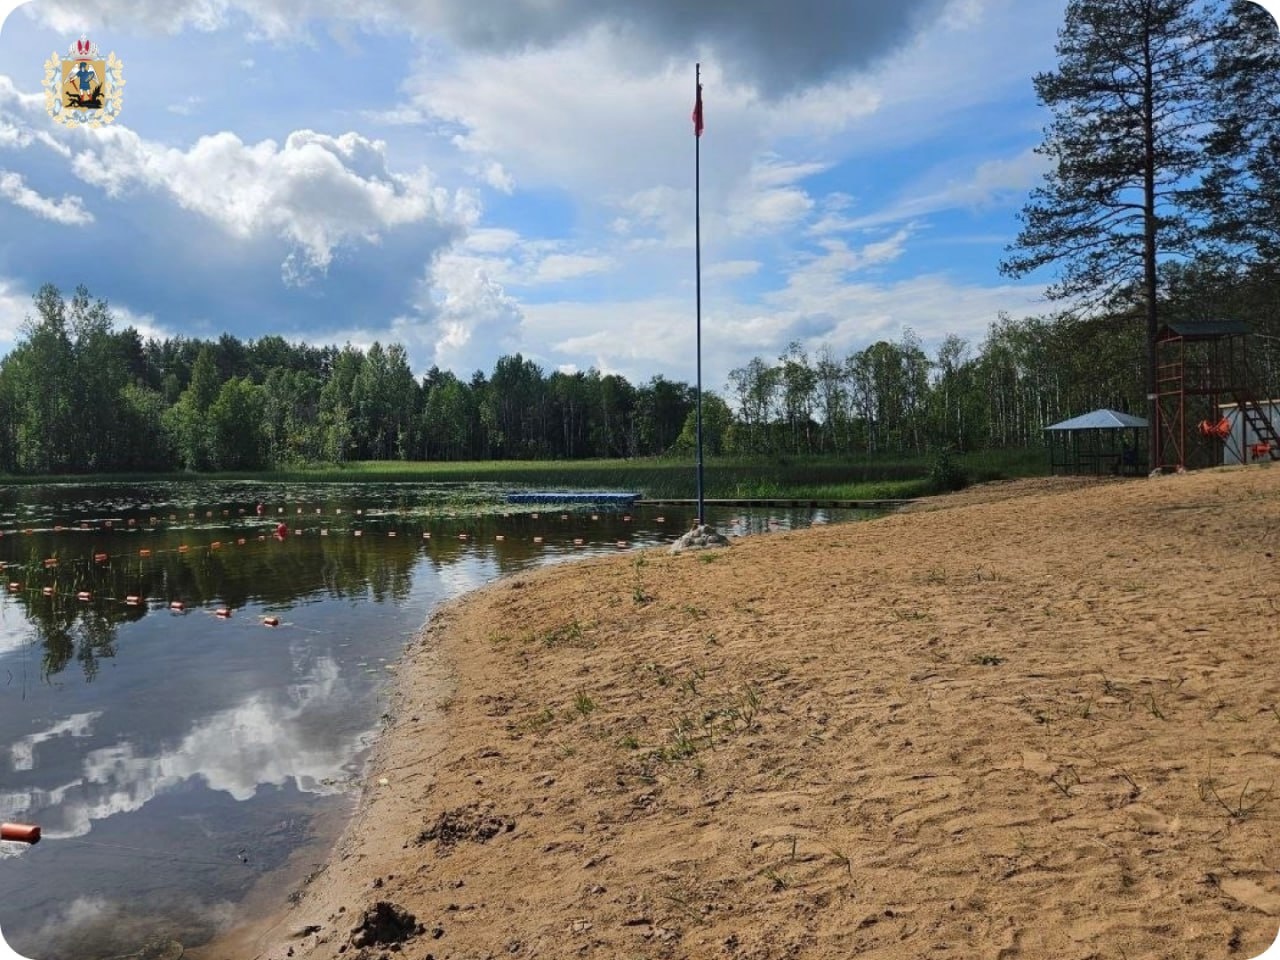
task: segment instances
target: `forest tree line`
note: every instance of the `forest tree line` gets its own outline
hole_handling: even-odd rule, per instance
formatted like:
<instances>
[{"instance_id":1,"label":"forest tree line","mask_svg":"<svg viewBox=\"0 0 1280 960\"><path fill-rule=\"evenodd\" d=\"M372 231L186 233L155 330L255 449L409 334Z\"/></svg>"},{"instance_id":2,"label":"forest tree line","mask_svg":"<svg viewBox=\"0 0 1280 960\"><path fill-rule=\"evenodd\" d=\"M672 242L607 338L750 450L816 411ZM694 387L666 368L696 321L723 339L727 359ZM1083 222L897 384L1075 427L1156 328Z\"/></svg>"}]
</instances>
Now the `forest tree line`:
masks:
<instances>
[{"instance_id":1,"label":"forest tree line","mask_svg":"<svg viewBox=\"0 0 1280 960\"><path fill-rule=\"evenodd\" d=\"M1016 278L1053 266L1057 279L1046 292L1058 311L1036 319L995 318L980 344L949 335L929 353L909 330L845 356L793 344L780 357L758 358L731 372L721 392L703 391L704 447L712 455L918 454L938 445L966 449L1039 444L1048 423L1103 406L1147 416L1155 389L1156 331L1171 321L1238 319L1252 325L1253 387L1273 397L1280 386L1280 38L1267 10L1246 0L1069 0L1057 46L1058 66L1031 81L1052 118L1037 152L1050 161L1043 185L1032 191L1021 213L1022 227L999 269ZM437 369L415 378L402 346L314 347L279 338L144 341L135 330L115 331L107 305L80 288L68 303L53 286L45 286L14 350L0 361L0 471L35 474L133 470L239 470L319 462L657 456L693 446L691 386L657 376L640 385L599 371L549 374L518 353L466 378Z\"/></svg>"},{"instance_id":2,"label":"forest tree line","mask_svg":"<svg viewBox=\"0 0 1280 960\"><path fill-rule=\"evenodd\" d=\"M269 336L247 342L225 333L218 339L143 339L134 328L116 329L108 305L81 288L67 301L54 286L43 287L14 349L0 361L0 471L15 474L238 470L371 460L565 459L639 457L689 452L693 448L695 391L689 384L656 376L638 385L617 374L548 372L520 354L500 357L491 372L476 371L466 378L435 368L416 378L403 345L316 346ZM703 390L704 451L709 455L920 455L944 445L963 450L1033 446L1042 443L1045 425L1100 406L1142 414L1142 330L1123 316L996 318L980 344L950 335L929 352L911 331L841 357L826 345L809 354L797 343L777 358L757 358L731 371L722 390ZM1169 267L1163 311L1170 320L1246 319L1260 336L1251 337L1254 371L1262 384L1280 384L1280 282L1226 283L1213 272Z\"/></svg>"}]
</instances>

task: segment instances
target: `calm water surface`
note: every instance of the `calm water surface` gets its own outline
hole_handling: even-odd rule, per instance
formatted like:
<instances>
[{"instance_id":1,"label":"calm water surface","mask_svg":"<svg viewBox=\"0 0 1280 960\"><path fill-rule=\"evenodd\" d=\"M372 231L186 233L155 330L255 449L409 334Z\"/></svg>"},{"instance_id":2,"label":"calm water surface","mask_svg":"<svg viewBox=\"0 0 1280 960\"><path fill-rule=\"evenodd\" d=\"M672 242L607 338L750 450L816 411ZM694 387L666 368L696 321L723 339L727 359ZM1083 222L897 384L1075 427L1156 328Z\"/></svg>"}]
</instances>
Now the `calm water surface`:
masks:
<instances>
[{"instance_id":1,"label":"calm water surface","mask_svg":"<svg viewBox=\"0 0 1280 960\"><path fill-rule=\"evenodd\" d=\"M377 727L394 661L437 604L504 574L538 565L672 540L689 527L691 510L637 508L628 515L585 508L500 508L485 515L459 504L500 491L424 484L181 484L0 488L0 820L40 824L44 838L37 846L0 842L0 929L14 949L37 960L96 960L135 952L148 938L167 937L192 945L207 940L260 876L280 867L299 846L341 822ZM835 512L735 511L709 516L720 530L738 536L849 518Z\"/></svg>"}]
</instances>

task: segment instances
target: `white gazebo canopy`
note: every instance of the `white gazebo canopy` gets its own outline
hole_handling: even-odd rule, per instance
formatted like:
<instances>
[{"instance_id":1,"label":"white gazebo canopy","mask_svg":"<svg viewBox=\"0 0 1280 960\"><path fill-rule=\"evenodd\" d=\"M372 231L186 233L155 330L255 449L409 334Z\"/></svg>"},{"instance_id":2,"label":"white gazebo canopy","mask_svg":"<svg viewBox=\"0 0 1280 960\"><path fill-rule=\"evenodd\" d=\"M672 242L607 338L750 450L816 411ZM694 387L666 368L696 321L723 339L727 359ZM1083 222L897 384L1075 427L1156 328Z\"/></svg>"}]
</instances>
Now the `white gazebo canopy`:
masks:
<instances>
[{"instance_id":1,"label":"white gazebo canopy","mask_svg":"<svg viewBox=\"0 0 1280 960\"><path fill-rule=\"evenodd\" d=\"M1093 429L1111 429L1144 428L1148 426L1147 420L1128 414L1103 408L1046 427L1045 430L1063 431Z\"/></svg>"}]
</instances>

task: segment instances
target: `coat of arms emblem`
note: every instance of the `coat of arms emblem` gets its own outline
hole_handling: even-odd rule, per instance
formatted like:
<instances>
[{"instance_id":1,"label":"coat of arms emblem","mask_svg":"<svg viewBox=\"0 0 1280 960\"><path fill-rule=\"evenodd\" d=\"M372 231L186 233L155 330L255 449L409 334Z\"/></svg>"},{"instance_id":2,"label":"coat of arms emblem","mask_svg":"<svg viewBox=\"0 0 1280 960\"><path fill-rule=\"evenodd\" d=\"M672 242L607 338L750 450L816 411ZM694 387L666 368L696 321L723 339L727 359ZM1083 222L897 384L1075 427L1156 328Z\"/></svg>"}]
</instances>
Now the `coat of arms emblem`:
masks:
<instances>
[{"instance_id":1,"label":"coat of arms emblem","mask_svg":"<svg viewBox=\"0 0 1280 960\"><path fill-rule=\"evenodd\" d=\"M58 123L96 127L115 121L120 111L123 94L123 63L112 52L103 60L96 44L83 36L71 44L66 55L53 54L45 63L44 83L47 113Z\"/></svg>"}]
</instances>

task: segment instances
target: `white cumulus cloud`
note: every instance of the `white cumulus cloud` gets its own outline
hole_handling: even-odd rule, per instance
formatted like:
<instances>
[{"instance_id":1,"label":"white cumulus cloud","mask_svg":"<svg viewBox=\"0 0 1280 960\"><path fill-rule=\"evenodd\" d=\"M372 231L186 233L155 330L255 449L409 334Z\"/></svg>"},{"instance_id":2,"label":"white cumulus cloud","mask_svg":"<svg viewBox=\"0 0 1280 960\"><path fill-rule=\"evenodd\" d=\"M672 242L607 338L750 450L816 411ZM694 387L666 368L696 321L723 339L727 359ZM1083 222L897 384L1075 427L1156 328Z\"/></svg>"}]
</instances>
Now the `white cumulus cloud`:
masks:
<instances>
[{"instance_id":1,"label":"white cumulus cloud","mask_svg":"<svg viewBox=\"0 0 1280 960\"><path fill-rule=\"evenodd\" d=\"M232 132L222 132L202 137L189 149L183 150L147 141L124 127L103 130L86 151L76 155L72 167L77 176L116 197L135 187L165 193L182 207L202 215L234 237L248 239L268 235L286 239L296 246L284 266L285 278L299 280L328 268L336 248L348 242L378 243L383 232L408 224L437 224L448 236L462 229L472 212L468 198L435 185L429 171L421 170L406 176L387 169L384 143L350 131L336 137L307 130L293 131L281 146L271 139L248 145Z\"/></svg>"},{"instance_id":2,"label":"white cumulus cloud","mask_svg":"<svg viewBox=\"0 0 1280 960\"><path fill-rule=\"evenodd\" d=\"M95 217L84 207L83 201L79 196L67 195L58 200L51 200L27 186L21 174L0 169L0 196L17 206L38 216L61 224L77 226L92 223Z\"/></svg>"}]
</instances>

